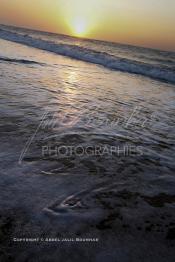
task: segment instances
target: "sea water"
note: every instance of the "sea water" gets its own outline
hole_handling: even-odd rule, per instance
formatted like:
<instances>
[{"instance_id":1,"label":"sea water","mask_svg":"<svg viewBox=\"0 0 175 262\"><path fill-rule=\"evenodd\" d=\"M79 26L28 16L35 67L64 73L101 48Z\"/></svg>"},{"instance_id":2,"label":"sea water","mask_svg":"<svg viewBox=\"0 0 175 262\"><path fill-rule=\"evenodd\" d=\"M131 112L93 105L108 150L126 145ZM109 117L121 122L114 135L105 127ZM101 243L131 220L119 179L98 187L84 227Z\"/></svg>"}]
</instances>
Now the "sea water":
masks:
<instances>
[{"instance_id":1,"label":"sea water","mask_svg":"<svg viewBox=\"0 0 175 262\"><path fill-rule=\"evenodd\" d=\"M115 241L110 245L112 239L117 238L119 256L127 261L129 254L123 250L123 243L139 258L143 249L148 247L156 241L155 255L162 260L161 252L171 256L173 249L164 249L164 240L168 235L169 226L173 221L175 197L174 193L175 187L175 164L174 160L175 154L175 53L100 41L75 38L67 36L5 26L0 26L0 101L1 115L0 119L1 141L1 178L0 182L1 192L1 213L11 210L16 220L23 225L23 232L29 232L37 237L44 233L52 237L60 234L68 238L76 235L106 238L103 243L111 252L112 258L115 245ZM148 222L152 223L153 232L149 241L145 241L145 235L139 232L145 232ZM33 219L28 225L24 223L22 209ZM96 259L94 249L91 254L97 262L103 252L102 246ZM20 237L20 227L16 226L15 233ZM148 257L153 255L148 249ZM136 242L138 247L133 248Z\"/></svg>"}]
</instances>

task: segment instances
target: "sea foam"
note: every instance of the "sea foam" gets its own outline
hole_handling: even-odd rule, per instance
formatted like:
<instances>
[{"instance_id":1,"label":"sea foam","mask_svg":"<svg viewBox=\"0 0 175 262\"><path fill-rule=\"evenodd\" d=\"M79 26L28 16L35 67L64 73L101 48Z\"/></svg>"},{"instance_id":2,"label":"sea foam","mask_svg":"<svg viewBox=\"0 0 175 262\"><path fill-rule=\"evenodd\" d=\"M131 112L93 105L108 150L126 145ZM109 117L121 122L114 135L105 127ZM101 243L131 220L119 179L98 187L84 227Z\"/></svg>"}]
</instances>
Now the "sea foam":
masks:
<instances>
[{"instance_id":1,"label":"sea foam","mask_svg":"<svg viewBox=\"0 0 175 262\"><path fill-rule=\"evenodd\" d=\"M24 34L8 31L9 30L0 29L0 38L11 41L27 45L28 46L44 50L75 59L83 61L100 65L112 70L116 70L131 73L137 74L159 80L164 81L171 83L175 83L175 70L169 68L165 66L155 65L138 61L133 60L112 55L105 52L101 52L80 46L60 43L56 43L52 41L44 40L39 38L35 38L31 36Z\"/></svg>"}]
</instances>

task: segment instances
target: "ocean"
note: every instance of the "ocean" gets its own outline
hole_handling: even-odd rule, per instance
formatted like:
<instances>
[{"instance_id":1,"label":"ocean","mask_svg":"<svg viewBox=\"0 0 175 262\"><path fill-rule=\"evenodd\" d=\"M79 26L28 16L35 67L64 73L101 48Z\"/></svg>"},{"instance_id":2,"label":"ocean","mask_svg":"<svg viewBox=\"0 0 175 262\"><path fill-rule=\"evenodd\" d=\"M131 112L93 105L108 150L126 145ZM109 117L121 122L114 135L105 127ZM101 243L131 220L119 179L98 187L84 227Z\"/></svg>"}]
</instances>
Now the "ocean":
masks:
<instances>
[{"instance_id":1,"label":"ocean","mask_svg":"<svg viewBox=\"0 0 175 262\"><path fill-rule=\"evenodd\" d=\"M175 254L173 243L175 236L174 216L175 212L175 59L175 53L101 41L84 39L14 27L0 25L0 105L1 115L0 122L1 154L0 205L2 238L6 240L6 235L10 235L12 239L31 237L39 238L40 245L23 244L12 246L6 241L11 256L16 257L16 261L26 261L32 258L32 252L37 251L42 261L47 261L51 255L65 261L70 254L73 261L77 261L77 253L86 260L90 254L93 261L171 261ZM52 245L46 243L46 237L56 239ZM87 239L77 246L77 237ZM96 242L87 242L91 238L99 240ZM139 260L143 253L147 256Z\"/></svg>"}]
</instances>

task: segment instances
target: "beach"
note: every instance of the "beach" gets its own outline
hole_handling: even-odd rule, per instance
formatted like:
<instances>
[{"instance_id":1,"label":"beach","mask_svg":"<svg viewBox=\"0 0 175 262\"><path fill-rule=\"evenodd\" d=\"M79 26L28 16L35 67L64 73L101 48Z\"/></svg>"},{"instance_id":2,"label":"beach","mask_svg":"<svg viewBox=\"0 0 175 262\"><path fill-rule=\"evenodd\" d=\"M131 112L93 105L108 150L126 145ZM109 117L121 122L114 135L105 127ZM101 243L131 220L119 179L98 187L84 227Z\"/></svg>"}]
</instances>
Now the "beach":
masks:
<instances>
[{"instance_id":1,"label":"beach","mask_svg":"<svg viewBox=\"0 0 175 262\"><path fill-rule=\"evenodd\" d=\"M1 146L0 215L1 256L3 261L77 261L81 259L87 261L122 261L126 262L133 261L174 261L175 225L174 221L175 209L175 179L174 175L175 139L175 53L92 40L81 39L60 35L0 25L0 106L1 110L0 127Z\"/></svg>"}]
</instances>

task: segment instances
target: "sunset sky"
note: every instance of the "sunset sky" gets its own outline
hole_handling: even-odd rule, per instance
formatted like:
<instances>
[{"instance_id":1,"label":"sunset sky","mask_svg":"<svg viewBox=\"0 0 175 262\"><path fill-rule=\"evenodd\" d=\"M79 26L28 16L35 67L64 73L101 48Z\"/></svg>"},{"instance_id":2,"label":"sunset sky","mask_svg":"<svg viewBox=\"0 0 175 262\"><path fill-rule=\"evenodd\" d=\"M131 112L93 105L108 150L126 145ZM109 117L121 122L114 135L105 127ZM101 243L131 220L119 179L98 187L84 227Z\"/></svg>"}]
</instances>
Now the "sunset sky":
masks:
<instances>
[{"instance_id":1,"label":"sunset sky","mask_svg":"<svg viewBox=\"0 0 175 262\"><path fill-rule=\"evenodd\" d=\"M175 0L27 0L0 0L0 24L8 24L43 30L46 31L96 39L100 39L110 41L130 44L175 51Z\"/></svg>"}]
</instances>

